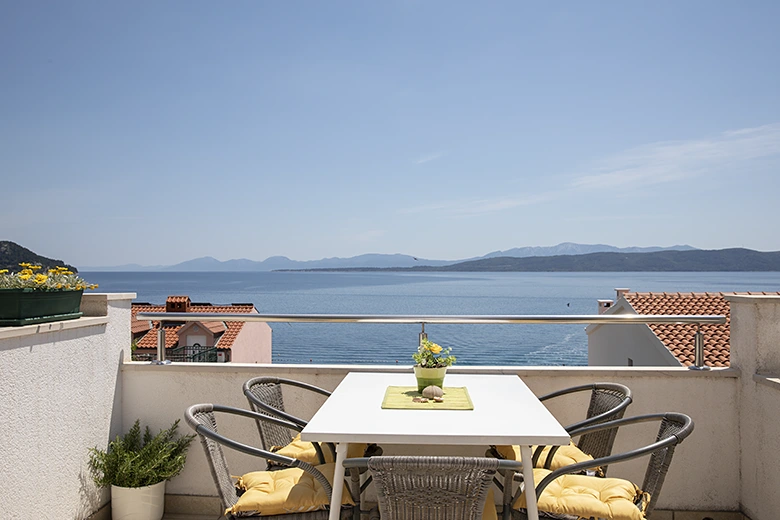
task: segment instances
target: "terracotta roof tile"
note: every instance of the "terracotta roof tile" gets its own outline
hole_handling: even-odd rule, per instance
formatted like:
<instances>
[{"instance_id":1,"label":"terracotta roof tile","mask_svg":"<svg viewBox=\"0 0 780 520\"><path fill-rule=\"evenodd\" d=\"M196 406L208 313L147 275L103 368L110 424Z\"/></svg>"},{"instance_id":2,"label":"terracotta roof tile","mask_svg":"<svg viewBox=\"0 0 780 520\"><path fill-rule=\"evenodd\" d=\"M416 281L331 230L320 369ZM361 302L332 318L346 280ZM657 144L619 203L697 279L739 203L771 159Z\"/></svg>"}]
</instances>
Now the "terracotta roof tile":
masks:
<instances>
[{"instance_id":1,"label":"terracotta roof tile","mask_svg":"<svg viewBox=\"0 0 780 520\"><path fill-rule=\"evenodd\" d=\"M133 335L138 334L149 331L152 327L152 323L147 320L132 320L131 325L131 332Z\"/></svg>"},{"instance_id":2,"label":"terracotta roof tile","mask_svg":"<svg viewBox=\"0 0 780 520\"><path fill-rule=\"evenodd\" d=\"M723 295L740 294L780 294L776 293L757 292L739 293L734 292L670 293L637 292L624 294L624 298L638 314L649 315L722 315L726 317L726 324L701 324L701 330L704 335L705 365L713 367L728 367L730 360L730 307ZM695 360L694 345L694 336L697 330L697 324L650 324L649 327L670 352L685 366L692 366Z\"/></svg>"},{"instance_id":3,"label":"terracotta roof tile","mask_svg":"<svg viewBox=\"0 0 780 520\"><path fill-rule=\"evenodd\" d=\"M157 348L157 332L160 326L160 321L153 321L150 329L146 320L137 320L136 315L140 312L166 312L166 305L134 304L131 308L131 330L142 326L138 323L147 323L146 329L147 333L137 341L137 347L142 348ZM216 322L212 320L202 324L215 334L222 333L216 342L216 348L227 349L231 348L236 338L242 329L245 322ZM240 305L190 305L189 313L256 313L254 306ZM175 347L179 342L178 331L183 327L182 323L175 323L166 322L165 329L166 336L165 340L166 348ZM184 296L169 296L166 302L177 301L187 301L190 297ZM172 300L172 298L184 298L180 300Z\"/></svg>"}]
</instances>

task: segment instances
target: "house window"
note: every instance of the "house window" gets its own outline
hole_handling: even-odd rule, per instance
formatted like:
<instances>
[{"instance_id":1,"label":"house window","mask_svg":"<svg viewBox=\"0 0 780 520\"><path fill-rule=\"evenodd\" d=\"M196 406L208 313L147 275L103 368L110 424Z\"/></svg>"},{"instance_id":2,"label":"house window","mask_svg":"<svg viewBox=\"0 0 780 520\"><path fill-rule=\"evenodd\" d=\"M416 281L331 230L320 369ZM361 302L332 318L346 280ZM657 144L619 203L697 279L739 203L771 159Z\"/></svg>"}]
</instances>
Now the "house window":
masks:
<instances>
[{"instance_id":1,"label":"house window","mask_svg":"<svg viewBox=\"0 0 780 520\"><path fill-rule=\"evenodd\" d=\"M634 362L632 358L628 358L628 366L634 366Z\"/></svg>"}]
</instances>

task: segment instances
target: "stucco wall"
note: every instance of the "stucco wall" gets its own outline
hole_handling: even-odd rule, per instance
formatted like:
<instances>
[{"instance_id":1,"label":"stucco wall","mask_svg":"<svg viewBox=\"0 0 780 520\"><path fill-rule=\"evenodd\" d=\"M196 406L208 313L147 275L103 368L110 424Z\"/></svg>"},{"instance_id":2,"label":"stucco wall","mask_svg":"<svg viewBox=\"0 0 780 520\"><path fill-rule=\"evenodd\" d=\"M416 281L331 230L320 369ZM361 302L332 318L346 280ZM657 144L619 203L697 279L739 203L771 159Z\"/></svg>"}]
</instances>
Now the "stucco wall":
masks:
<instances>
[{"instance_id":1,"label":"stucco wall","mask_svg":"<svg viewBox=\"0 0 780 520\"><path fill-rule=\"evenodd\" d=\"M76 320L33 326L0 328L0 418L0 508L4 519L29 519L39 510L41 518L85 518L109 499L107 493L98 493L89 475L87 447L106 446L109 438L121 431L121 381L119 373L123 351L129 349L130 303L135 294L114 295L85 294L81 310L93 316L102 312L108 317L89 317Z\"/></svg>"},{"instance_id":2,"label":"stucco wall","mask_svg":"<svg viewBox=\"0 0 780 520\"><path fill-rule=\"evenodd\" d=\"M681 366L679 362L660 341L646 324L615 324L613 325L589 325L586 329L588 340L588 366L627 366L629 357L633 362L633 366L644 366L648 367L669 366L675 367ZM636 314L632 307L623 299L619 299L617 303L611 307L607 314Z\"/></svg>"},{"instance_id":3,"label":"stucco wall","mask_svg":"<svg viewBox=\"0 0 780 520\"><path fill-rule=\"evenodd\" d=\"M731 305L731 363L742 371L742 376L739 381L741 498L743 511L753 520L774 520L780 517L780 432L780 355L780 296L743 296L726 296Z\"/></svg>"},{"instance_id":4,"label":"stucco wall","mask_svg":"<svg viewBox=\"0 0 780 520\"><path fill-rule=\"evenodd\" d=\"M240 334L236 337L231 350L232 362L239 363L271 363L272 359L272 329L267 323L261 322L246 322L242 328Z\"/></svg>"},{"instance_id":5,"label":"stucco wall","mask_svg":"<svg viewBox=\"0 0 780 520\"><path fill-rule=\"evenodd\" d=\"M635 399L627 415L667 411L685 412L694 418L696 429L690 439L681 445L676 454L658 505L662 509L717 510L737 510L739 506L739 473L728 469L739 465L736 395L738 375L735 371L723 370L696 372L681 368L658 369L534 368L509 369L457 367L451 371L470 373L500 372L518 374L538 396L560 388L597 381L613 381L625 383L633 390ZM247 407L240 388L245 380L258 375L272 375L302 380L333 390L347 372L357 370L407 371L412 379L411 368L385 367L336 367L328 366L181 364L165 366L131 363L123 367L124 404L123 421L128 424L138 417L158 429L183 416L185 408L194 403L208 402ZM184 472L169 483L168 493L215 496L216 492L200 445L193 445ZM656 426L639 426L618 435L615 451L622 451L652 443L657 432ZM565 424L584 418L588 398L583 396L579 399L564 399L549 402L551 410ZM260 443L254 423L238 420L223 423L220 430L248 443ZM311 417L322 401L306 399L300 392L292 392L284 397L291 412L305 418ZM642 482L646 461L638 461L610 467L610 474ZM230 451L227 455L231 473L238 474L257 469L263 464ZM164 401L156 400L159 395L170 396ZM507 413L512 413L511 403L507 403Z\"/></svg>"},{"instance_id":6,"label":"stucco wall","mask_svg":"<svg viewBox=\"0 0 780 520\"><path fill-rule=\"evenodd\" d=\"M679 361L665 348L647 325L632 324L634 325L620 324L616 325L599 325L588 331L588 366L627 366L629 357L633 360L634 366L680 366Z\"/></svg>"}]
</instances>

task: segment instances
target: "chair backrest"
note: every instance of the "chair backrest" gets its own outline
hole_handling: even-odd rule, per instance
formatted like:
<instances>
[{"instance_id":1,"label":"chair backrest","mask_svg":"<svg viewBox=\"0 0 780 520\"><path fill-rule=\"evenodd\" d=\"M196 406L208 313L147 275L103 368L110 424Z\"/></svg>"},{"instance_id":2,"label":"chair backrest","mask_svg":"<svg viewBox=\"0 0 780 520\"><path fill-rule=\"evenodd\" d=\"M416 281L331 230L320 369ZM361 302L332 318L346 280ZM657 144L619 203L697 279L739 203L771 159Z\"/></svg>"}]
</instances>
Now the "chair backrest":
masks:
<instances>
[{"instance_id":1,"label":"chair backrest","mask_svg":"<svg viewBox=\"0 0 780 520\"><path fill-rule=\"evenodd\" d=\"M283 380L271 377L256 377L244 383L243 389L252 410L261 414L279 417L286 413L283 400L282 389ZM262 447L267 450L277 447L287 446L293 439L293 435L289 429L268 422L257 420L256 422L261 441Z\"/></svg>"},{"instance_id":2,"label":"chair backrest","mask_svg":"<svg viewBox=\"0 0 780 520\"><path fill-rule=\"evenodd\" d=\"M572 431L572 435L582 432L589 433L594 431L613 430L617 431L621 427L633 424L649 422L659 422L659 428L655 443L637 449L563 467L547 475L536 487L536 495L540 496L545 487L556 478L564 474L576 474L584 470L596 467L603 467L617 462L649 456L645 477L641 487L642 491L650 494L650 499L645 512L645 516L650 516L656 504L673 456L676 446L691 434L694 428L694 423L690 417L680 413L669 412L667 413L651 414L614 420L589 426ZM516 495L512 503L517 499Z\"/></svg>"},{"instance_id":3,"label":"chair backrest","mask_svg":"<svg viewBox=\"0 0 780 520\"><path fill-rule=\"evenodd\" d=\"M514 461L505 461L492 458L458 457L390 456L352 460L366 462L376 486L379 511L382 520L410 520L419 519L442 520L479 520L482 516L488 490L496 473L499 468L510 468L518 471L522 464ZM350 467L349 458L344 465Z\"/></svg>"},{"instance_id":4,"label":"chair backrest","mask_svg":"<svg viewBox=\"0 0 780 520\"><path fill-rule=\"evenodd\" d=\"M603 382L578 386L565 389L540 397L540 402L557 397L581 391L591 391L591 396L585 420L566 426L567 431L591 425L622 418L632 401L632 394L630 389L623 384ZM598 431L580 436L576 446L584 452L596 458L608 456L612 451L617 430Z\"/></svg>"},{"instance_id":5,"label":"chair backrest","mask_svg":"<svg viewBox=\"0 0 780 520\"><path fill-rule=\"evenodd\" d=\"M677 445L693 431L693 422L687 415L670 413L665 415L661 422L656 440L657 443L672 438L677 440L664 447L653 451L648 463L642 487L643 491L650 493L651 497L647 510L647 516L654 508L673 457L674 451Z\"/></svg>"},{"instance_id":6,"label":"chair backrest","mask_svg":"<svg viewBox=\"0 0 780 520\"><path fill-rule=\"evenodd\" d=\"M198 435L205 452L210 471L225 509L232 507L236 503L238 498L236 491L221 444L199 432ZM218 434L216 419L212 405L202 404L190 407L185 414L185 418L188 424L197 432L200 424L206 429Z\"/></svg>"}]
</instances>

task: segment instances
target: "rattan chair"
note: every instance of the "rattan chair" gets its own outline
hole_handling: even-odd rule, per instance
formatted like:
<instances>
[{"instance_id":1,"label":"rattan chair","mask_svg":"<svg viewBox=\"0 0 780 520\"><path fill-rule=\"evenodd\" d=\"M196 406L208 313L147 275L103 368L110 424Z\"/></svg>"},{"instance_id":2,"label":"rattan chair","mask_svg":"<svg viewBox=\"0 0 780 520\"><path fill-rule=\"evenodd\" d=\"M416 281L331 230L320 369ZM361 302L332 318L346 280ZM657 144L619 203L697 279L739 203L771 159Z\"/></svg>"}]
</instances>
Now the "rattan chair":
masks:
<instances>
[{"instance_id":1,"label":"rattan chair","mask_svg":"<svg viewBox=\"0 0 780 520\"><path fill-rule=\"evenodd\" d=\"M212 476L225 509L230 509L238 502L239 496L229 470L223 450L223 446L273 462L277 465L287 468L297 468L311 475L326 493L329 501L331 496L332 489L327 477L311 464L241 443L220 434L217 429L216 413L245 417L265 422L286 428L291 428L292 424L282 419L263 415L252 411L213 404L197 404L188 408L185 414L186 421L197 433L204 449ZM269 517L281 520L327 520L329 513L327 506L322 509L300 513L276 514ZM345 489L345 497L348 493L357 504L360 500L360 485L357 471L351 473L350 484ZM344 505L339 516L343 520L359 518L360 512L359 507ZM226 512L226 517L230 519L239 518L230 512ZM264 472L274 476L279 473Z\"/></svg>"},{"instance_id":2,"label":"rattan chair","mask_svg":"<svg viewBox=\"0 0 780 520\"><path fill-rule=\"evenodd\" d=\"M263 449L274 451L284 450L295 438L294 432L300 432L308 422L289 413L285 408L283 396L283 385L302 389L326 397L330 396L330 392L310 384L295 380L273 377L255 377L245 382L243 386L243 392L247 399L252 410L258 413L278 417L294 425L294 427L285 427L263 421L256 421ZM296 444L301 447L313 446L317 456L305 458L306 462L315 464L335 461L335 446L330 443L325 444L328 451L327 455L319 443L308 443L297 441ZM382 449L375 444L368 444L358 451L354 456L370 456L381 455ZM309 454L312 450L306 450Z\"/></svg>"},{"instance_id":3,"label":"rattan chair","mask_svg":"<svg viewBox=\"0 0 780 520\"><path fill-rule=\"evenodd\" d=\"M368 468L376 487L379 513L382 520L476 520L481 519L491 483L498 470L512 472L521 471L521 462L490 458L462 457L402 456L378 457L347 459L344 463L345 468Z\"/></svg>"},{"instance_id":4,"label":"rattan chair","mask_svg":"<svg viewBox=\"0 0 780 520\"><path fill-rule=\"evenodd\" d=\"M299 388L326 397L330 396L330 392L319 387L295 380L272 377L255 377L243 383L243 392L247 399L252 410L258 413L281 418L296 426L292 427L286 427L260 420L256 421L263 449L274 451L291 443L298 431L299 433L308 422L287 412L285 408L282 389L284 385ZM316 452L316 459L306 461L314 464L327 462L325 456L319 443L311 443ZM335 460L335 449L332 444L328 446L331 456L330 460Z\"/></svg>"},{"instance_id":5,"label":"rattan chair","mask_svg":"<svg viewBox=\"0 0 780 520\"><path fill-rule=\"evenodd\" d=\"M576 429L610 420L622 418L632 401L632 394L630 389L623 384L602 382L566 388L540 397L540 401L544 402L559 397L582 392L590 392L590 400L585 419L564 427L570 433ZM616 434L616 430L587 433L579 437L578 442L565 448L567 457L557 456L560 448L556 446L551 447L539 446L534 451L532 462L535 468L557 469L572 462L572 460L579 461L590 457L597 458L605 457L611 454ZM487 454L501 458L507 452L492 446ZM607 468L603 467L600 474L604 476ZM513 451L519 454L519 448L512 447Z\"/></svg>"},{"instance_id":6,"label":"rattan chair","mask_svg":"<svg viewBox=\"0 0 780 520\"><path fill-rule=\"evenodd\" d=\"M639 423L658 422L659 426L655 443L626 452L575 464L552 471L541 469L534 469L536 483L535 490L539 504L540 518L570 518L574 520L591 516L609 520L614 517L602 512L598 514L581 511L576 515L568 516L558 511L545 510L545 492L556 479L563 478L557 483L562 487L557 491L569 501L577 494L590 499L595 495L584 490L591 486L598 487L607 481L617 481L622 479L606 479L579 474L584 470L637 458L650 456L643 483L639 489L644 493L636 494L637 501L631 504L639 509L643 518L649 517L657 502L676 447L680 443L694 430L694 424L691 418L685 414L669 412L632 417L584 427L573 431L571 435L588 434L610 430L616 431L620 428ZM515 520L527 520L524 508L524 495L521 500L522 486L514 495L511 502L504 504L505 511L511 510L511 517ZM628 481L621 481L629 484L634 488L638 487ZM608 509L617 508L614 501Z\"/></svg>"}]
</instances>

